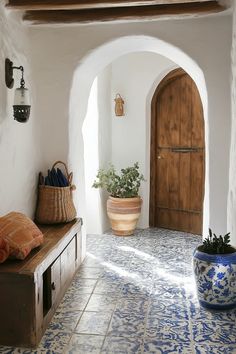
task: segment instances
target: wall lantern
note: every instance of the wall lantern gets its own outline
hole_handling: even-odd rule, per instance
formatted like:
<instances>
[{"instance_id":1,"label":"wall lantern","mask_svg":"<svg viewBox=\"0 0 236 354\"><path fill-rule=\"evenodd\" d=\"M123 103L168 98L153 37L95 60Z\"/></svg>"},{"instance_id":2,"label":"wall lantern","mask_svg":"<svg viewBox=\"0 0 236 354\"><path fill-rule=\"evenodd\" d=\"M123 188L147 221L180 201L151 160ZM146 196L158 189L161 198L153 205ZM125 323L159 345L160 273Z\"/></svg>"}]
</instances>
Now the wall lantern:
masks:
<instances>
[{"instance_id":1,"label":"wall lantern","mask_svg":"<svg viewBox=\"0 0 236 354\"><path fill-rule=\"evenodd\" d=\"M25 88L24 74L24 70L23 66L18 66L20 67L13 66L13 62L6 58L5 63L5 78L6 86L11 89L13 87L14 83L13 74L13 70L16 69L21 71L22 75L20 82L20 87L16 88L15 92L13 108L13 115L15 120L19 122L24 123L28 121L30 114L30 105L29 92L27 88Z\"/></svg>"},{"instance_id":2,"label":"wall lantern","mask_svg":"<svg viewBox=\"0 0 236 354\"><path fill-rule=\"evenodd\" d=\"M120 95L119 93L117 94L116 95L116 96L114 100L115 102L115 115L118 116L124 116L124 101Z\"/></svg>"}]
</instances>

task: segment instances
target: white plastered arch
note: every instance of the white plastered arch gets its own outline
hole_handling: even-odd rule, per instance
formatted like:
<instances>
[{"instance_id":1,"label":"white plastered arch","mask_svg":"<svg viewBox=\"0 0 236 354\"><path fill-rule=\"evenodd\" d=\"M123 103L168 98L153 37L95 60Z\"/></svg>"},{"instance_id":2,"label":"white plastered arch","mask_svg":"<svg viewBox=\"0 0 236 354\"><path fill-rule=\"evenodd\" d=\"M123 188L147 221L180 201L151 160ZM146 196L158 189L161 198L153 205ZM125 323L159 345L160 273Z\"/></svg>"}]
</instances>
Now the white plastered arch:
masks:
<instances>
[{"instance_id":1,"label":"white plastered arch","mask_svg":"<svg viewBox=\"0 0 236 354\"><path fill-rule=\"evenodd\" d=\"M84 146L82 132L82 126L86 115L88 99L91 86L96 76L108 65L121 56L135 52L150 52L158 54L168 58L184 69L192 78L195 82L199 91L203 106L205 125L205 145L206 149L205 162L205 189L203 227L203 234L207 231L209 220L209 158L208 153L209 149L208 134L208 103L206 83L202 70L194 60L180 49L172 45L157 38L147 36L139 35L137 36L127 36L116 39L106 43L96 48L82 59L74 73L70 97L69 134L69 154L68 158L71 168L74 172L74 180L77 186L76 194L74 194L76 207L80 216L84 219L83 239L86 232L86 202L84 172ZM151 92L148 99L150 100Z\"/></svg>"}]
</instances>

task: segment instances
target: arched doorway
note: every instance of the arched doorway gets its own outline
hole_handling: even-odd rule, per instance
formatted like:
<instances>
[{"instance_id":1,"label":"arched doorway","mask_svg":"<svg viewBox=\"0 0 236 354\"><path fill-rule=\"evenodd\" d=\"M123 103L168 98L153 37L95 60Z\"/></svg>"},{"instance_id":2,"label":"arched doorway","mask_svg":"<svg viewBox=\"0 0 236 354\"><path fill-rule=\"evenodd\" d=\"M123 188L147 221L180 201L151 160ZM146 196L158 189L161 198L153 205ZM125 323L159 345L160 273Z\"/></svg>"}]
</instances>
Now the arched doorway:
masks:
<instances>
[{"instance_id":1,"label":"arched doorway","mask_svg":"<svg viewBox=\"0 0 236 354\"><path fill-rule=\"evenodd\" d=\"M150 166L150 226L155 226L200 234L202 233L203 219L203 207L205 176L205 157L204 126L203 111L200 96L196 85L189 75L182 69L177 69L170 72L161 82L154 93L151 105L151 143Z\"/></svg>"},{"instance_id":2,"label":"arched doorway","mask_svg":"<svg viewBox=\"0 0 236 354\"><path fill-rule=\"evenodd\" d=\"M91 86L96 76L111 62L122 55L134 52L143 52L145 51L159 54L172 60L174 59L175 64L184 68L189 73L196 83L200 93L203 105L205 126L206 163L205 188L204 209L204 221L203 223L204 233L208 231L210 214L209 201L209 163L208 152L209 148L208 133L208 100L207 87L203 71L193 59L177 47L157 38L143 35L137 36L128 36L117 38L102 44L92 51L86 56L82 58L74 72L71 89L69 115L69 140L68 161L70 166L74 173L74 182L77 187L74 193L74 202L79 214L83 218L82 241L82 251L84 255L86 244L86 226L87 222L86 215L85 170L84 155L84 144L82 132L83 123L86 115L88 99ZM144 185L143 196L143 210L146 210L147 225L149 222L149 204L150 156L150 123L148 118L146 134L147 139L146 152L146 172L145 176L148 182ZM150 117L149 111L152 94L147 98L147 116Z\"/></svg>"}]
</instances>

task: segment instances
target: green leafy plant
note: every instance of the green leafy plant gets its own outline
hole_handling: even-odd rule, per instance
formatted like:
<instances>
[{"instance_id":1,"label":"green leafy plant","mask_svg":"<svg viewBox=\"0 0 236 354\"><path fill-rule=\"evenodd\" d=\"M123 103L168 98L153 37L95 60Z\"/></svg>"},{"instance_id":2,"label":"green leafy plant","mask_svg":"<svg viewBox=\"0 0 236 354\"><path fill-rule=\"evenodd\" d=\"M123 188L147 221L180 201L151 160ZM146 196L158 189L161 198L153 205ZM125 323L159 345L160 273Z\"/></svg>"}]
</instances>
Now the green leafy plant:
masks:
<instances>
[{"instance_id":1,"label":"green leafy plant","mask_svg":"<svg viewBox=\"0 0 236 354\"><path fill-rule=\"evenodd\" d=\"M103 169L99 169L98 173L92 187L105 189L111 196L119 198L126 198L137 197L141 183L141 181L144 181L144 177L139 171L139 166L137 161L133 166L122 169L120 175L118 175L113 165L110 163L108 170Z\"/></svg>"},{"instance_id":2,"label":"green leafy plant","mask_svg":"<svg viewBox=\"0 0 236 354\"><path fill-rule=\"evenodd\" d=\"M230 233L225 234L224 236L221 235L217 236L209 227L209 234L207 238L203 241L203 243L199 248L200 251L210 254L225 254L235 252L235 250L230 244Z\"/></svg>"}]
</instances>

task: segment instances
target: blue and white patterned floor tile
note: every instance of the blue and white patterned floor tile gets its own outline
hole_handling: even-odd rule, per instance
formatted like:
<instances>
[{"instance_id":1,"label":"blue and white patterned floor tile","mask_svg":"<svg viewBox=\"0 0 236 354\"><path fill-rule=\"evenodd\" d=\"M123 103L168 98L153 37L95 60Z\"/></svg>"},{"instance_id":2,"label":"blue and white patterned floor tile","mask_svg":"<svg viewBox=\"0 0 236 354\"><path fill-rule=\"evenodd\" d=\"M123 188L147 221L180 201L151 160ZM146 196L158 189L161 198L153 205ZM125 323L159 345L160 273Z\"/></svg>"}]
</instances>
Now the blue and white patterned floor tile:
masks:
<instances>
[{"instance_id":1,"label":"blue and white patterned floor tile","mask_svg":"<svg viewBox=\"0 0 236 354\"><path fill-rule=\"evenodd\" d=\"M68 310L67 308L63 308L56 312L48 328L51 330L55 331L56 330L60 331L69 332L70 333L74 331L77 324L82 314L82 312L81 311L73 310Z\"/></svg>"},{"instance_id":2,"label":"blue and white patterned floor tile","mask_svg":"<svg viewBox=\"0 0 236 354\"><path fill-rule=\"evenodd\" d=\"M172 282L167 282L167 280L163 277L152 280L154 281L153 282L153 286L152 291L153 295L152 298L154 298L166 300L174 300L178 299L178 301L186 301L186 296L187 296L185 287L183 281L179 282L178 280L174 281L172 278Z\"/></svg>"},{"instance_id":3,"label":"blue and white patterned floor tile","mask_svg":"<svg viewBox=\"0 0 236 354\"><path fill-rule=\"evenodd\" d=\"M171 354L169 353L176 354L192 354L194 353L194 349L188 344L179 342L167 341L162 341L162 340L146 338L144 342L144 348L143 353L150 354Z\"/></svg>"},{"instance_id":4,"label":"blue and white patterned floor tile","mask_svg":"<svg viewBox=\"0 0 236 354\"><path fill-rule=\"evenodd\" d=\"M121 298L117 301L114 313L118 312L127 315L132 314L135 316L139 315L144 316L146 316L148 309L149 301L148 297L144 297L139 295L140 296L132 297L126 297Z\"/></svg>"},{"instance_id":5,"label":"blue and white patterned floor tile","mask_svg":"<svg viewBox=\"0 0 236 354\"><path fill-rule=\"evenodd\" d=\"M39 352L37 353L48 354L60 354L64 353L65 349L67 346L69 342L71 335L71 333L48 329L45 333L44 337L42 339L37 351Z\"/></svg>"},{"instance_id":6,"label":"blue and white patterned floor tile","mask_svg":"<svg viewBox=\"0 0 236 354\"><path fill-rule=\"evenodd\" d=\"M206 322L193 322L192 327L193 335L193 339L194 339L196 343L211 344L221 344L236 345L236 328L235 323L208 321L204 321Z\"/></svg>"},{"instance_id":7,"label":"blue and white patterned floor tile","mask_svg":"<svg viewBox=\"0 0 236 354\"><path fill-rule=\"evenodd\" d=\"M93 279L81 278L77 276L72 283L70 287L70 292L73 292L79 294L91 294L94 290L95 287L97 283L97 279Z\"/></svg>"},{"instance_id":8,"label":"blue and white patterned floor tile","mask_svg":"<svg viewBox=\"0 0 236 354\"><path fill-rule=\"evenodd\" d=\"M98 312L84 312L75 330L76 333L85 334L105 335L107 332L108 328L111 318L112 314L110 313Z\"/></svg>"},{"instance_id":9,"label":"blue and white patterned floor tile","mask_svg":"<svg viewBox=\"0 0 236 354\"><path fill-rule=\"evenodd\" d=\"M82 278L97 279L99 278L102 272L102 269L94 267L85 267L82 265L79 270L78 273L78 277Z\"/></svg>"},{"instance_id":10,"label":"blue and white patterned floor tile","mask_svg":"<svg viewBox=\"0 0 236 354\"><path fill-rule=\"evenodd\" d=\"M198 354L236 354L236 346L232 346L216 345L218 346L212 345L196 345L195 349L195 353Z\"/></svg>"},{"instance_id":11,"label":"blue and white patterned floor tile","mask_svg":"<svg viewBox=\"0 0 236 354\"><path fill-rule=\"evenodd\" d=\"M164 318L168 319L169 318L175 320L187 320L189 319L188 310L186 302L178 301L178 302L172 299L171 300L162 298L160 299L156 298L151 300L149 308L149 312L148 317L151 318L160 318L158 319Z\"/></svg>"},{"instance_id":12,"label":"blue and white patterned floor tile","mask_svg":"<svg viewBox=\"0 0 236 354\"><path fill-rule=\"evenodd\" d=\"M3 354L64 354L69 342L71 337L71 333L55 330L48 329L45 333L45 334L40 343L37 349L21 348L16 348L6 347L0 346L0 353Z\"/></svg>"},{"instance_id":13,"label":"blue and white patterned floor tile","mask_svg":"<svg viewBox=\"0 0 236 354\"><path fill-rule=\"evenodd\" d=\"M136 282L136 284L133 284L132 281L131 281L127 279L128 281L124 283L122 287L120 292L122 297L125 299L127 297L135 297L139 296L141 297L145 297L149 296L152 292L153 287L153 283L150 279L150 281L145 281L145 283L142 281L141 280Z\"/></svg>"},{"instance_id":14,"label":"blue and white patterned floor tile","mask_svg":"<svg viewBox=\"0 0 236 354\"><path fill-rule=\"evenodd\" d=\"M113 312L114 309L117 302L117 298L115 294L115 296L110 294L92 294L92 295L86 307L86 311L94 311L101 312L99 311L106 312Z\"/></svg>"},{"instance_id":15,"label":"blue and white patterned floor tile","mask_svg":"<svg viewBox=\"0 0 236 354\"><path fill-rule=\"evenodd\" d=\"M0 353L3 354L39 354L39 351L37 350L32 350L25 348L16 348L0 346Z\"/></svg>"},{"instance_id":16,"label":"blue and white patterned floor tile","mask_svg":"<svg viewBox=\"0 0 236 354\"><path fill-rule=\"evenodd\" d=\"M224 311L208 310L201 307L200 308L198 304L195 299L195 301L190 301L189 307L190 311L190 315L192 320L205 322L206 321L226 322L230 323L236 323L236 311L235 309Z\"/></svg>"},{"instance_id":17,"label":"blue and white patterned floor tile","mask_svg":"<svg viewBox=\"0 0 236 354\"><path fill-rule=\"evenodd\" d=\"M98 257L92 254L91 255L88 251L86 258L83 263L83 266L86 267L102 268L102 263L104 260L104 258L102 257Z\"/></svg>"},{"instance_id":18,"label":"blue and white patterned floor tile","mask_svg":"<svg viewBox=\"0 0 236 354\"><path fill-rule=\"evenodd\" d=\"M104 354L141 354L142 352L142 339L135 337L123 338L125 337L111 337L107 336L104 343L101 353Z\"/></svg>"},{"instance_id":19,"label":"blue and white patterned floor tile","mask_svg":"<svg viewBox=\"0 0 236 354\"><path fill-rule=\"evenodd\" d=\"M108 232L102 235L88 235L87 240L87 256L64 297L41 342L37 349L15 348L0 346L0 353L7 354L133 354L236 354L236 309L222 312L216 311L210 311L200 308L197 298L192 269L192 256L194 249L202 242L199 236L168 230L154 228L145 230L137 230L134 236L128 237L117 237Z\"/></svg>"},{"instance_id":20,"label":"blue and white patterned floor tile","mask_svg":"<svg viewBox=\"0 0 236 354\"><path fill-rule=\"evenodd\" d=\"M108 279L99 279L93 292L95 294L103 294L112 293L115 295L119 294L121 290L122 286L122 283L117 280L113 281Z\"/></svg>"},{"instance_id":21,"label":"blue and white patterned floor tile","mask_svg":"<svg viewBox=\"0 0 236 354\"><path fill-rule=\"evenodd\" d=\"M113 315L110 326L108 331L108 335L114 337L124 337L129 338L134 337L138 337L140 338L144 336L145 330L145 316L140 315L136 315L136 317L133 313L125 314L126 313L120 311L116 311Z\"/></svg>"},{"instance_id":22,"label":"blue and white patterned floor tile","mask_svg":"<svg viewBox=\"0 0 236 354\"><path fill-rule=\"evenodd\" d=\"M85 308L91 295L90 294L86 294L76 293L73 288L73 292L70 288L69 290L65 295L59 307L59 309L60 309L64 310L65 308L73 310L73 309L76 310L83 311Z\"/></svg>"},{"instance_id":23,"label":"blue and white patterned floor tile","mask_svg":"<svg viewBox=\"0 0 236 354\"><path fill-rule=\"evenodd\" d=\"M188 320L184 321L168 319L167 318L163 319L151 317L149 317L147 321L146 334L148 337L159 340L166 341L172 341L178 343L190 343L191 341L191 336L189 324Z\"/></svg>"},{"instance_id":24,"label":"blue and white patterned floor tile","mask_svg":"<svg viewBox=\"0 0 236 354\"><path fill-rule=\"evenodd\" d=\"M73 334L68 347L66 349L65 353L72 354L84 354L88 353L93 354L99 354L101 350L103 342L104 342L104 338L103 336L93 335Z\"/></svg>"}]
</instances>

